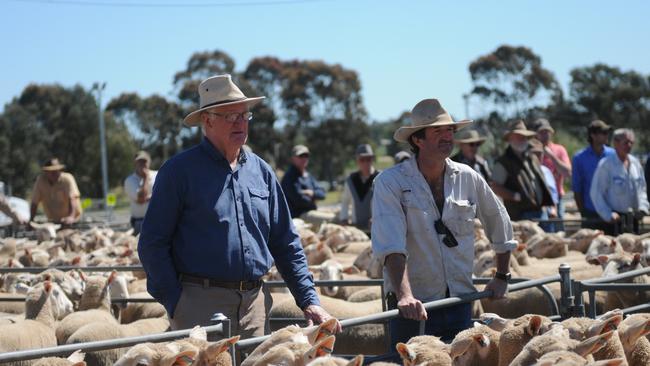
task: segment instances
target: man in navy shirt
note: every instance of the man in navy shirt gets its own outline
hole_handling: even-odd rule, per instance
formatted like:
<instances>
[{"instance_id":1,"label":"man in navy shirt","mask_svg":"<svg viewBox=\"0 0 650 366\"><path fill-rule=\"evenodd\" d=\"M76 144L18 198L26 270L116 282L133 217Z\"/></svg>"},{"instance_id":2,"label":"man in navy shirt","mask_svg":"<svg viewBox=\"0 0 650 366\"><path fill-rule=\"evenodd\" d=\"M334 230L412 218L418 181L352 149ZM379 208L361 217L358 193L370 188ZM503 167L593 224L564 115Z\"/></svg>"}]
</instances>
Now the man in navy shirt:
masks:
<instances>
[{"instance_id":1,"label":"man in navy shirt","mask_svg":"<svg viewBox=\"0 0 650 366\"><path fill-rule=\"evenodd\" d=\"M278 269L309 323L320 323L332 317L321 307L300 241L292 222L283 193L272 169L256 155L241 149L248 137L248 125L253 115L248 109L265 97L247 98L232 81L230 75L220 75L204 80L199 86L200 108L187 116L183 122L190 126L201 125L204 137L201 143L171 158L159 170L143 225L138 248L140 259L147 275L147 291L167 309L172 329L186 329L198 325L209 325L211 316L218 312L225 314L231 321L233 333L247 337L263 335L269 331L267 317L272 300L261 279L275 262Z\"/></svg>"},{"instance_id":2,"label":"man in navy shirt","mask_svg":"<svg viewBox=\"0 0 650 366\"><path fill-rule=\"evenodd\" d=\"M319 185L315 179L307 170L310 153L308 148L303 145L295 145L292 150L291 164L281 181L282 188L285 193L292 217L296 218L309 211L317 209L316 200L321 200L325 198L325 191Z\"/></svg>"},{"instance_id":3,"label":"man in navy shirt","mask_svg":"<svg viewBox=\"0 0 650 366\"><path fill-rule=\"evenodd\" d=\"M598 215L594 205L590 197L590 189L594 173L600 160L615 153L614 149L606 145L612 127L600 120L593 120L588 127L588 136L589 146L577 152L573 157L572 188L574 192L574 198L583 219L582 227L605 230L607 225Z\"/></svg>"}]
</instances>

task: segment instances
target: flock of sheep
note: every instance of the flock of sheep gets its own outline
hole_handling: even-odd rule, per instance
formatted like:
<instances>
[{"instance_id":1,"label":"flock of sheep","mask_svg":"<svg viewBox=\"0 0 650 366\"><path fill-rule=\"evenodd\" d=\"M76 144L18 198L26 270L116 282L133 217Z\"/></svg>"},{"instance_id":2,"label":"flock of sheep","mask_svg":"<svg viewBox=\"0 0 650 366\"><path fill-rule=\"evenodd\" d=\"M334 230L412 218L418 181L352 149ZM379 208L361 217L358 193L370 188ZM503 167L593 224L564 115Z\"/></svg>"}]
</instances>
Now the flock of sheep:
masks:
<instances>
[{"instance_id":1,"label":"flock of sheep","mask_svg":"<svg viewBox=\"0 0 650 366\"><path fill-rule=\"evenodd\" d=\"M650 365L650 314L637 314L624 318L618 309L649 302L644 291L599 292L594 305L602 316L596 319L570 318L559 323L549 320L553 308L542 291L533 288L512 293L502 300L481 299L473 304L474 316L483 322L459 334L450 345L430 336L413 337L407 344L398 344L396 350L405 366L426 365ZM158 333L168 330L169 322L164 308L157 302L114 304L112 298L150 298L146 291L146 281L142 272L100 272L62 271L51 268L39 274L17 273L0 273L0 297L25 297L25 302L0 302L0 353ZM561 263L570 264L572 278L579 280L610 276L645 267L650 257L650 236L622 235L612 238L596 230L582 229L570 236L546 233L534 221L513 222L519 246L511 255L512 276L534 279L556 274ZM310 329L273 321L274 333L245 357L242 366L271 365L361 365L370 356L388 353L385 328L382 324L368 324L349 328L334 336L331 322ZM107 266L138 265L137 240L130 232L117 232L107 228L95 228L83 231L59 228L47 224L37 227L37 240L7 238L0 240L0 267ZM327 223L328 215L295 220L313 276L320 280L377 279L382 278L382 265L373 256L368 236L355 228ZM51 358L13 363L19 365L231 365L229 346L237 342L237 337L209 343L204 329L196 327L188 338L162 344L145 343L129 348L74 354L66 359ZM329 286L319 288L322 304L335 318L346 319L382 312L381 290L379 286ZM495 256L481 227L477 221L474 269L475 277L491 277L495 269ZM302 313L286 289L274 289L271 318L302 318ZM332 352L339 354L359 354L352 360L331 357ZM282 280L277 271L271 268L267 280ZM560 295L559 284L550 284L556 302ZM648 276L638 276L629 282L650 283Z\"/></svg>"}]
</instances>

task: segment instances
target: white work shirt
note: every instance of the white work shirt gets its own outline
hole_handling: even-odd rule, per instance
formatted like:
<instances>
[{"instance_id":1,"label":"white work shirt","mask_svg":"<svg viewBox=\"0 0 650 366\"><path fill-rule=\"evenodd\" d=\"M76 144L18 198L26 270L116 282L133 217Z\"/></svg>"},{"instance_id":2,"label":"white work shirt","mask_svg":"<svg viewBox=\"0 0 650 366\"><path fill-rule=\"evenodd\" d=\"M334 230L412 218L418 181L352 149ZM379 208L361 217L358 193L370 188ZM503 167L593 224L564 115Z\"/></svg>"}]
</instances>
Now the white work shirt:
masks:
<instances>
[{"instance_id":1,"label":"white work shirt","mask_svg":"<svg viewBox=\"0 0 650 366\"><path fill-rule=\"evenodd\" d=\"M392 167L380 174L374 181L372 236L373 253L384 263L386 255L400 253L406 255L408 276L414 297L424 302L445 298L447 287L451 296L475 292L471 277L474 255L474 218L478 217L483 224L485 232L496 252L501 253L513 250L517 244L513 237L513 231L509 216L505 208L480 174L467 165L454 162L450 159L445 159L446 167L444 175L444 194L445 198L442 221L453 234L459 245L450 249L442 241L443 235L437 235L434 224L440 215L429 186L417 166L417 160L413 158ZM394 287L385 271L385 287L387 291L394 291Z\"/></svg>"},{"instance_id":2,"label":"white work shirt","mask_svg":"<svg viewBox=\"0 0 650 366\"><path fill-rule=\"evenodd\" d=\"M600 159L594 174L590 190L590 197L599 216L606 221L610 221L612 212L614 211L626 213L631 208L634 212L643 211L648 212L649 208L646 189L646 183L642 167L638 159L632 155L628 155L629 163L628 169L626 169L616 153Z\"/></svg>"},{"instance_id":3,"label":"white work shirt","mask_svg":"<svg viewBox=\"0 0 650 366\"><path fill-rule=\"evenodd\" d=\"M143 179L135 173L132 174L125 179L124 184L124 188L130 200L130 205L131 217L136 218L144 218L149 204L149 201L157 172L153 170L149 170L149 178L147 182L149 195L144 203L141 204L137 202L137 192L142 187Z\"/></svg>"}]
</instances>

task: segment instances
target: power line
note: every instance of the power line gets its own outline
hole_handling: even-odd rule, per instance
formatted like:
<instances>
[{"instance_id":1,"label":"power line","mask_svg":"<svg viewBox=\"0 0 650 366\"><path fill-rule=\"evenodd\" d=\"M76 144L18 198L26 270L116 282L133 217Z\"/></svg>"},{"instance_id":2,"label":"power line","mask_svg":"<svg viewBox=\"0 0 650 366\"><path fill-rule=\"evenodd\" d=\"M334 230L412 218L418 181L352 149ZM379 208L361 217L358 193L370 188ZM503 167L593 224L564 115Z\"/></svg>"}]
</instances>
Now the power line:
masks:
<instances>
[{"instance_id":1,"label":"power line","mask_svg":"<svg viewBox=\"0 0 650 366\"><path fill-rule=\"evenodd\" d=\"M255 1L229 2L216 2L194 3L158 3L136 2L91 1L71 0L13 0L11 1L26 3L38 3L56 5L71 5L90 6L113 7L131 7L160 8L184 8L217 7L235 7L258 6L283 5L329 1L327 0L285 0Z\"/></svg>"}]
</instances>

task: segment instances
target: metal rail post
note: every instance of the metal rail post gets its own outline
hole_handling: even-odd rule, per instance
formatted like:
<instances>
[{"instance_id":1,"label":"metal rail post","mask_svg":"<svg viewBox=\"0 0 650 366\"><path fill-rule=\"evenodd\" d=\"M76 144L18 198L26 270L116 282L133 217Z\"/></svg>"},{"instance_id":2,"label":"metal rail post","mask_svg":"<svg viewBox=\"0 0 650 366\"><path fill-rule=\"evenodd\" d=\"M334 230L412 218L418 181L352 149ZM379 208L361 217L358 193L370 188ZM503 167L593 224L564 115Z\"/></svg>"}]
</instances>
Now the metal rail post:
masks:
<instances>
[{"instance_id":1,"label":"metal rail post","mask_svg":"<svg viewBox=\"0 0 650 366\"><path fill-rule=\"evenodd\" d=\"M571 266L566 263L562 263L559 267L559 273L561 278L560 283L561 287L560 310L561 319L565 319L571 316L571 308L573 307L574 301L573 291L571 283L571 274L570 276Z\"/></svg>"},{"instance_id":2,"label":"metal rail post","mask_svg":"<svg viewBox=\"0 0 650 366\"><path fill-rule=\"evenodd\" d=\"M231 327L231 320L222 313L216 313L211 317L210 321L213 325L222 324L222 328L225 334L225 338L230 338L232 330ZM235 349L235 345L231 344L229 348L231 356L232 365L237 365Z\"/></svg>"},{"instance_id":3,"label":"metal rail post","mask_svg":"<svg viewBox=\"0 0 650 366\"><path fill-rule=\"evenodd\" d=\"M579 281L571 280L574 298L574 305L572 308L572 316L585 317L586 315L581 288L581 282Z\"/></svg>"}]
</instances>

